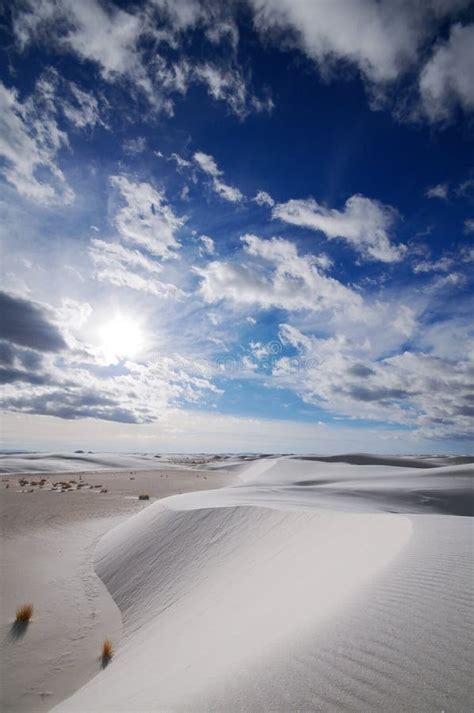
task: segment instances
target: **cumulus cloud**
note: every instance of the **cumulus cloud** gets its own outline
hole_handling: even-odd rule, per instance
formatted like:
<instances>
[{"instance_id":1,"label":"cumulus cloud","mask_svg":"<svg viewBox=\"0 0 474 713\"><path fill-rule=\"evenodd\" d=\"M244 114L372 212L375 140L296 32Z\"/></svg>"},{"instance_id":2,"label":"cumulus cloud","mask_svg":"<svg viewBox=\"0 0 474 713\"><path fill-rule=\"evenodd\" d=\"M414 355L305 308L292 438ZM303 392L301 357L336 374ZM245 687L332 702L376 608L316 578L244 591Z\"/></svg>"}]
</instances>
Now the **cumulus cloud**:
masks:
<instances>
[{"instance_id":1,"label":"cumulus cloud","mask_svg":"<svg viewBox=\"0 0 474 713\"><path fill-rule=\"evenodd\" d=\"M430 121L444 121L450 118L451 114L458 106L467 112L474 110L474 83L472 79L472 68L474 64L474 23L467 25L456 24L452 26L448 40L437 45L431 57L421 72L419 83L423 108Z\"/></svg>"},{"instance_id":2,"label":"cumulus cloud","mask_svg":"<svg viewBox=\"0 0 474 713\"><path fill-rule=\"evenodd\" d=\"M470 233L474 233L474 219L466 219L464 222L464 232L470 234Z\"/></svg>"},{"instance_id":3,"label":"cumulus cloud","mask_svg":"<svg viewBox=\"0 0 474 713\"><path fill-rule=\"evenodd\" d=\"M111 176L111 185L116 189L124 203L118 210L115 216L115 225L123 241L144 248L153 255L166 259L174 257L180 246L176 234L183 224L185 220L176 216L166 200L163 192L144 182L139 183L122 176Z\"/></svg>"},{"instance_id":4,"label":"cumulus cloud","mask_svg":"<svg viewBox=\"0 0 474 713\"><path fill-rule=\"evenodd\" d=\"M472 109L473 101L469 67L472 63L472 26L453 25L448 43L437 46L431 59L422 70L423 52L427 44L434 41L444 22L456 19L461 11L469 5L469 0L425 0L421 2L400 2L396 0L336 0L330 3L315 3L310 0L251 0L254 10L254 23L263 36L283 45L297 47L316 64L323 77L341 76L341 67L351 66L357 69L368 86L375 106L379 106L378 98L386 92L389 86L410 72L416 74L422 69L419 81L423 109L429 120L443 119L449 114L454 104L458 103L466 109Z\"/></svg>"},{"instance_id":5,"label":"cumulus cloud","mask_svg":"<svg viewBox=\"0 0 474 713\"><path fill-rule=\"evenodd\" d=\"M472 421L469 417L472 397L473 352L467 346L468 339L465 331L458 334L464 345L462 352L447 357L418 350L409 352L400 347L395 355L374 358L361 344L340 336L322 338L301 333L294 325L282 324L280 330L280 340L299 352L298 370L290 358L282 356L274 365L274 377L278 383L295 389L305 401L318 404L331 411L351 418L380 419L412 427L425 437L453 436L464 438L472 433ZM443 331L451 329L449 323L440 326Z\"/></svg>"},{"instance_id":6,"label":"cumulus cloud","mask_svg":"<svg viewBox=\"0 0 474 713\"><path fill-rule=\"evenodd\" d=\"M314 199L290 200L285 203L276 205L273 210L273 217L290 224L323 232L328 239L338 238L346 240L360 255L366 259L378 260L384 262L396 262L402 259L407 249L403 244L396 245L392 244L389 237L389 231L397 215L394 209L375 200L359 195L354 195L347 200L343 210L331 209L318 203Z\"/></svg>"},{"instance_id":7,"label":"cumulus cloud","mask_svg":"<svg viewBox=\"0 0 474 713\"><path fill-rule=\"evenodd\" d=\"M230 202L240 202L244 200L244 196L238 188L226 184L222 179L223 172L219 169L215 160L212 156L197 150L194 155L194 160L202 171L209 175L212 179L211 184L214 191L216 193L222 198Z\"/></svg>"},{"instance_id":8,"label":"cumulus cloud","mask_svg":"<svg viewBox=\"0 0 474 713\"><path fill-rule=\"evenodd\" d=\"M288 310L303 310L318 311L344 306L350 309L362 303L359 295L336 280L324 274L315 257L309 255L299 256L295 245L287 240L276 238L269 240L262 239L254 235L247 235L241 238L244 248L244 255L255 259L251 262L241 259L237 262L212 261L202 268L195 268L195 272L201 277L200 292L206 302L217 303L224 299L239 305L253 304L265 309L276 307Z\"/></svg>"},{"instance_id":9,"label":"cumulus cloud","mask_svg":"<svg viewBox=\"0 0 474 713\"><path fill-rule=\"evenodd\" d=\"M1 338L8 342L45 352L59 352L67 347L64 339L59 330L49 319L44 309L39 305L31 301L8 294L2 291L0 294Z\"/></svg>"}]
</instances>

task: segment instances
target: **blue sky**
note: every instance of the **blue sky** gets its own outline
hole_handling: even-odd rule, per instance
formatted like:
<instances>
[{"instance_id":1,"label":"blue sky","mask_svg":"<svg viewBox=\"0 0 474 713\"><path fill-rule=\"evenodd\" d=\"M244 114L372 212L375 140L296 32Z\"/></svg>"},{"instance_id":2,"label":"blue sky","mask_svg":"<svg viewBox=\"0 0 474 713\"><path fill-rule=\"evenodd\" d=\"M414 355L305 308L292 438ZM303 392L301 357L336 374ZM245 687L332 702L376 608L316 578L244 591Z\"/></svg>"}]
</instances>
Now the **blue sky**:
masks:
<instances>
[{"instance_id":1,"label":"blue sky","mask_svg":"<svg viewBox=\"0 0 474 713\"><path fill-rule=\"evenodd\" d=\"M466 0L341 0L334 3L286 0L138 2L24 0L8 4L1 22L0 147L3 326L0 346L4 447L49 449L85 447L114 450L467 452L472 445L474 331L471 317L474 216L473 118L474 14Z\"/></svg>"}]
</instances>

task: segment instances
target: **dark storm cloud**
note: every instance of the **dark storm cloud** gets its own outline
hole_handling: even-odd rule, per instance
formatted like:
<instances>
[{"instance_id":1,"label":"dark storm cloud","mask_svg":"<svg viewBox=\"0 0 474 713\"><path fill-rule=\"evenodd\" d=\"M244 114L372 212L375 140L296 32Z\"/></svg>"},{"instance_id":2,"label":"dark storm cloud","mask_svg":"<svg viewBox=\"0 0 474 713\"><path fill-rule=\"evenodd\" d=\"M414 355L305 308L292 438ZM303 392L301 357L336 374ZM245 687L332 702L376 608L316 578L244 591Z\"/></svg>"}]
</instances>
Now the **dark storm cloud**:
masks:
<instances>
[{"instance_id":1,"label":"dark storm cloud","mask_svg":"<svg viewBox=\"0 0 474 713\"><path fill-rule=\"evenodd\" d=\"M376 374L373 370L367 367L362 364L355 364L348 369L348 373L354 376L363 378Z\"/></svg>"},{"instance_id":2,"label":"dark storm cloud","mask_svg":"<svg viewBox=\"0 0 474 713\"><path fill-rule=\"evenodd\" d=\"M67 347L59 329L48 320L43 310L37 304L25 299L14 297L0 290L0 337L8 342L45 352L57 352Z\"/></svg>"},{"instance_id":3,"label":"dark storm cloud","mask_svg":"<svg viewBox=\"0 0 474 713\"><path fill-rule=\"evenodd\" d=\"M41 368L43 363L43 359L42 355L36 352L29 350L22 350L18 357L22 364L25 369L32 370L37 370Z\"/></svg>"},{"instance_id":4,"label":"dark storm cloud","mask_svg":"<svg viewBox=\"0 0 474 713\"><path fill-rule=\"evenodd\" d=\"M462 416L465 416L474 417L474 406L471 406L467 405L465 406L461 406L458 410L457 408L457 413Z\"/></svg>"},{"instance_id":5,"label":"dark storm cloud","mask_svg":"<svg viewBox=\"0 0 474 713\"><path fill-rule=\"evenodd\" d=\"M5 384L17 382L23 382L35 385L42 385L49 384L50 382L48 377L44 375L32 373L13 368L0 368L0 384Z\"/></svg>"},{"instance_id":6,"label":"dark storm cloud","mask_svg":"<svg viewBox=\"0 0 474 713\"><path fill-rule=\"evenodd\" d=\"M70 420L85 418L93 418L130 424L148 422L152 419L145 416L140 417L128 409L122 407L112 399L105 396L101 396L89 391L67 392L63 390L57 390L31 397L25 396L4 400L4 407L17 411L32 414L47 415Z\"/></svg>"},{"instance_id":7,"label":"dark storm cloud","mask_svg":"<svg viewBox=\"0 0 474 713\"><path fill-rule=\"evenodd\" d=\"M0 364L7 366L13 365L14 359L14 352L10 344L6 342L0 342Z\"/></svg>"},{"instance_id":8,"label":"dark storm cloud","mask_svg":"<svg viewBox=\"0 0 474 713\"><path fill-rule=\"evenodd\" d=\"M358 386L354 386L349 391L349 395L356 400L366 402L390 400L400 400L408 398L414 395L413 392L406 391L402 389L379 387L370 388Z\"/></svg>"}]
</instances>

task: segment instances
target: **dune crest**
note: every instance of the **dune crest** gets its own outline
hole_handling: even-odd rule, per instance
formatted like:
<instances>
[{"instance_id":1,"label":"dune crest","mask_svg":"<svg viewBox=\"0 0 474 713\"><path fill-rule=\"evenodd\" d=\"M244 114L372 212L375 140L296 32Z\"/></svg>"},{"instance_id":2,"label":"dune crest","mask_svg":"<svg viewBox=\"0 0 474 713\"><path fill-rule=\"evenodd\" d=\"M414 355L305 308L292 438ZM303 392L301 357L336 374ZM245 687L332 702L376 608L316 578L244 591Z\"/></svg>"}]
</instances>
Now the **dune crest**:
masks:
<instances>
[{"instance_id":1,"label":"dune crest","mask_svg":"<svg viewBox=\"0 0 474 713\"><path fill-rule=\"evenodd\" d=\"M113 664L57 710L107 710L111 705L116 711L194 708L226 678L250 672L256 663L272 655L276 648L292 646L322 625L352 599L376 573L394 558L409 540L412 527L408 518L375 514L325 513L286 505L277 509L260 494L260 507L234 506L231 497L238 488L223 489L219 507L206 507L216 491L173 498L151 506L104 536L97 551L96 570L121 610L124 623L124 638ZM253 479L279 461L254 462L248 468Z\"/></svg>"}]
</instances>

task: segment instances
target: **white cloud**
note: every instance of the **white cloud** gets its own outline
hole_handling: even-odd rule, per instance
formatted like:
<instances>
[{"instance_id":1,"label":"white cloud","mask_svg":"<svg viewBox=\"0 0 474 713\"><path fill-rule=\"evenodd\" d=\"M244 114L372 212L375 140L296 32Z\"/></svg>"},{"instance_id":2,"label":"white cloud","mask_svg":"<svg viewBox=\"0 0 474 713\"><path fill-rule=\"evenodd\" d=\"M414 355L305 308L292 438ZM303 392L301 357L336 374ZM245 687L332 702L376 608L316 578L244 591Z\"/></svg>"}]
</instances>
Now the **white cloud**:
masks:
<instances>
[{"instance_id":1,"label":"white cloud","mask_svg":"<svg viewBox=\"0 0 474 713\"><path fill-rule=\"evenodd\" d=\"M16 36L22 48L34 39L47 37L50 42L54 43L64 50L72 51L82 59L93 61L98 65L104 78L111 81L119 77L126 77L137 87L141 88L155 105L158 99L143 62L138 48L139 40L145 29L143 15L130 13L111 5L103 6L96 0L85 2L76 2L72 0L59 0L55 4L45 0L34 3L28 3L26 10L17 14L14 26Z\"/></svg>"},{"instance_id":2,"label":"white cloud","mask_svg":"<svg viewBox=\"0 0 474 713\"><path fill-rule=\"evenodd\" d=\"M449 39L445 42L437 45L432 56L426 64L421 73L419 83L423 108L430 121L443 121L449 119L455 108L459 106L467 112L474 110L474 83L472 79L472 68L474 64L474 23L466 26L457 23L451 27Z\"/></svg>"},{"instance_id":3,"label":"white cloud","mask_svg":"<svg viewBox=\"0 0 474 713\"><path fill-rule=\"evenodd\" d=\"M474 219L466 219L464 222L464 232L469 233L474 233Z\"/></svg>"},{"instance_id":4,"label":"white cloud","mask_svg":"<svg viewBox=\"0 0 474 713\"><path fill-rule=\"evenodd\" d=\"M212 177L212 187L215 193L225 200L232 202L240 202L244 200L244 196L238 188L229 185L222 181L221 177L224 173L219 169L215 160L212 156L199 151L194 154L194 159L203 172Z\"/></svg>"},{"instance_id":5,"label":"white cloud","mask_svg":"<svg viewBox=\"0 0 474 713\"><path fill-rule=\"evenodd\" d=\"M297 47L316 64L324 79L340 78L348 64L356 67L367 85L373 108L379 108L397 81L411 73L420 86L422 107L428 119L434 121L447 118L457 102L468 111L473 109L473 88L470 79L473 60L472 26L453 25L449 42L436 46L432 57L423 69L422 62L427 48L433 43L445 24L457 19L471 0L425 0L418 2L399 0L337 0L317 3L311 0L251 0L254 10L254 23L263 37L286 47ZM400 103L413 105L407 111L395 106L396 112L406 118L420 118L409 92Z\"/></svg>"},{"instance_id":6,"label":"white cloud","mask_svg":"<svg viewBox=\"0 0 474 713\"><path fill-rule=\"evenodd\" d=\"M300 256L294 244L284 239L276 238L265 240L253 235L246 235L241 239L244 246L244 254L255 259L250 262L241 258L235 262L214 261L202 268L193 268L201 278L200 292L206 302L213 303L228 300L238 305L246 305L253 304L264 309L275 307L287 310L306 310L313 311L330 310L343 306L350 311L355 309L362 304L360 296L334 279L323 275L314 257L310 255Z\"/></svg>"},{"instance_id":7,"label":"white cloud","mask_svg":"<svg viewBox=\"0 0 474 713\"><path fill-rule=\"evenodd\" d=\"M63 77L53 67L48 67L41 75L36 83L33 98L40 113L46 113L55 118L62 114L68 122L78 129L92 128L97 125L101 125L105 128L109 128L103 119L98 100L94 94L79 87L75 82L67 80Z\"/></svg>"},{"instance_id":8,"label":"white cloud","mask_svg":"<svg viewBox=\"0 0 474 713\"><path fill-rule=\"evenodd\" d=\"M132 430L129 424L88 418L72 421L45 415L40 419L26 413L3 413L2 422L5 444L18 449L18 432L22 434L21 444L34 449L65 450L67 444L78 442L85 443L94 450L116 451L118 442L123 450L148 452L152 450L164 452L267 452L271 453L288 452L308 453L313 452L375 452L406 453L407 447L412 452L425 452L430 449L430 444L413 437L408 431L397 428L389 428L382 430L373 428L363 429L338 425L307 423L299 421L235 417L208 410L161 408L160 419L157 423L135 424Z\"/></svg>"},{"instance_id":9,"label":"white cloud","mask_svg":"<svg viewBox=\"0 0 474 713\"><path fill-rule=\"evenodd\" d=\"M323 205L319 204L313 199L291 200L283 204L277 204L273 210L273 217L293 225L304 227L323 232L330 239L339 238L344 239L365 258L379 260L385 262L395 262L402 259L407 249L403 244L393 245L390 241L388 233L397 215L394 209L375 200L370 199L360 195L354 195L347 200L343 210L330 209Z\"/></svg>"},{"instance_id":10,"label":"white cloud","mask_svg":"<svg viewBox=\"0 0 474 713\"><path fill-rule=\"evenodd\" d=\"M90 93L85 91L72 82L68 82L73 101L66 101L63 96L62 105L62 109L65 116L76 128L83 129L87 127L92 127L99 123L106 127L106 125L101 117L98 100Z\"/></svg>"},{"instance_id":11,"label":"white cloud","mask_svg":"<svg viewBox=\"0 0 474 713\"><path fill-rule=\"evenodd\" d=\"M431 187L426 191L425 195L429 198L436 198L446 200L448 196L449 189L447 183L442 183Z\"/></svg>"},{"instance_id":12,"label":"white cloud","mask_svg":"<svg viewBox=\"0 0 474 713\"><path fill-rule=\"evenodd\" d=\"M446 256L434 261L430 261L426 260L415 264L413 267L413 271L416 273L441 272L446 272L450 270L454 263L454 259Z\"/></svg>"},{"instance_id":13,"label":"white cloud","mask_svg":"<svg viewBox=\"0 0 474 713\"><path fill-rule=\"evenodd\" d=\"M215 253L215 244L214 240L210 237L205 235L203 235L199 238L202 243L203 247L200 249L206 252L207 254L211 255Z\"/></svg>"},{"instance_id":14,"label":"white cloud","mask_svg":"<svg viewBox=\"0 0 474 713\"><path fill-rule=\"evenodd\" d=\"M272 207L276 204L274 200L268 193L264 191L258 191L253 200L260 206L267 206Z\"/></svg>"},{"instance_id":15,"label":"white cloud","mask_svg":"<svg viewBox=\"0 0 474 713\"><path fill-rule=\"evenodd\" d=\"M90 244L91 246L90 253L94 261L99 264L109 264L109 260L114 260L125 265L127 265L131 268L140 268L149 273L158 274L163 271L162 265L155 261L149 258L139 251L126 248L118 243L113 243L98 239L93 239Z\"/></svg>"},{"instance_id":16,"label":"white cloud","mask_svg":"<svg viewBox=\"0 0 474 713\"><path fill-rule=\"evenodd\" d=\"M146 139L140 135L139 137L133 138L126 140L122 143L122 147L125 153L130 156L136 156L144 152L146 148Z\"/></svg>"},{"instance_id":17,"label":"white cloud","mask_svg":"<svg viewBox=\"0 0 474 713\"><path fill-rule=\"evenodd\" d=\"M214 191L222 198L227 201L236 203L240 202L244 200L244 196L238 188L231 186L218 179L213 179L213 185Z\"/></svg>"},{"instance_id":18,"label":"white cloud","mask_svg":"<svg viewBox=\"0 0 474 713\"><path fill-rule=\"evenodd\" d=\"M196 151L193 158L202 170L210 175L215 178L221 175L222 172L219 170L216 162L214 158L210 155L200 151Z\"/></svg>"},{"instance_id":19,"label":"white cloud","mask_svg":"<svg viewBox=\"0 0 474 713\"><path fill-rule=\"evenodd\" d=\"M183 296L183 292L174 285L162 282L155 276L162 271L162 266L139 251L129 249L117 243L112 243L97 239L93 239L90 244L89 253L95 267L95 277L100 281L122 287L126 287L158 296L178 298Z\"/></svg>"},{"instance_id":20,"label":"white cloud","mask_svg":"<svg viewBox=\"0 0 474 713\"><path fill-rule=\"evenodd\" d=\"M42 42L96 64L106 82L125 82L130 92L142 91L155 110L173 113L172 93L185 94L191 83L204 83L212 97L226 103L232 112L243 118L250 113L271 110L272 101L256 97L249 89L236 60L237 27L234 21L232 8L205 3L183 0L171 3L166 0L155 0L125 9L119 8L115 3L103 3L98 0L79 2L75 0L24 0L15 16L14 31L17 42L22 49L32 42ZM199 30L213 44L223 44L228 51L230 38L230 56L218 64L204 59L199 65L187 58L183 33ZM164 45L180 50L179 58L166 56L160 49Z\"/></svg>"},{"instance_id":21,"label":"white cloud","mask_svg":"<svg viewBox=\"0 0 474 713\"><path fill-rule=\"evenodd\" d=\"M339 335L323 338L305 334L289 324L281 324L280 337L283 344L290 345L298 351L298 359L281 358L275 363L274 376L277 384L294 389L306 402L319 404L333 413L342 414L350 418L377 419L417 428L419 434L428 437L453 436L462 438L472 431L472 396L469 385L469 375L474 365L473 341L461 324L453 325L448 322L437 325L436 340L445 347L447 335L455 333L463 346L456 353L452 351L446 356L419 351L411 352L404 350L402 341L398 346L398 354L375 359L361 342L355 342ZM432 339L431 344L434 351L436 342Z\"/></svg>"},{"instance_id":22,"label":"white cloud","mask_svg":"<svg viewBox=\"0 0 474 713\"><path fill-rule=\"evenodd\" d=\"M446 289L449 290L453 288L458 288L464 286L466 283L466 279L465 275L459 272L452 272L442 277L440 276L435 279L425 288L428 292L432 292L441 291Z\"/></svg>"},{"instance_id":23,"label":"white cloud","mask_svg":"<svg viewBox=\"0 0 474 713\"><path fill-rule=\"evenodd\" d=\"M330 3L315 3L310 0L251 0L255 10L255 23L260 31L266 33L279 29L283 31L289 29L294 31L293 42L298 46L323 69L336 59L342 59L355 64L366 78L373 82L385 82L395 79L416 61L422 43L442 18L454 14L468 4L468 0L452 0L448 2L429 0L419 3L367 0L334 0Z\"/></svg>"},{"instance_id":24,"label":"white cloud","mask_svg":"<svg viewBox=\"0 0 474 713\"><path fill-rule=\"evenodd\" d=\"M43 114L38 109L33 98L22 103L14 89L9 89L0 82L0 154L6 162L3 173L7 181L14 186L19 193L41 204L71 203L75 195L68 185L63 173L55 161L57 155L61 148L69 146L66 133L59 129L55 117L47 112Z\"/></svg>"},{"instance_id":25,"label":"white cloud","mask_svg":"<svg viewBox=\"0 0 474 713\"><path fill-rule=\"evenodd\" d=\"M185 159L175 152L170 155L170 159L175 161L176 164L178 168L179 169L192 167L192 162Z\"/></svg>"},{"instance_id":26,"label":"white cloud","mask_svg":"<svg viewBox=\"0 0 474 713\"><path fill-rule=\"evenodd\" d=\"M225 69L210 63L205 63L194 68L194 77L206 85L209 93L214 99L225 101L233 113L242 118L246 117L250 112L254 111L258 113L263 112L270 112L273 108L273 101L269 98L261 99L249 92L246 82L239 71L235 69Z\"/></svg>"},{"instance_id":27,"label":"white cloud","mask_svg":"<svg viewBox=\"0 0 474 713\"><path fill-rule=\"evenodd\" d=\"M174 256L180 245L176 238L176 234L183 224L183 219L176 216L171 208L166 202L163 192L158 191L149 184L144 182L140 183L132 181L125 176L112 176L110 180L113 187L117 189L125 203L118 211L115 216L115 224L124 242L134 244L147 250L152 254L167 259Z\"/></svg>"}]
</instances>

